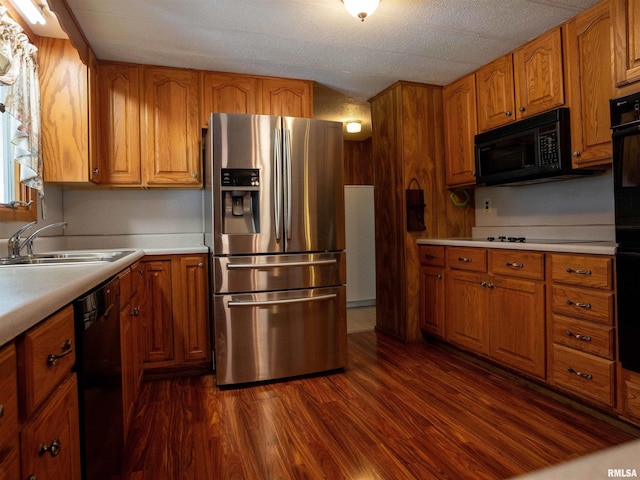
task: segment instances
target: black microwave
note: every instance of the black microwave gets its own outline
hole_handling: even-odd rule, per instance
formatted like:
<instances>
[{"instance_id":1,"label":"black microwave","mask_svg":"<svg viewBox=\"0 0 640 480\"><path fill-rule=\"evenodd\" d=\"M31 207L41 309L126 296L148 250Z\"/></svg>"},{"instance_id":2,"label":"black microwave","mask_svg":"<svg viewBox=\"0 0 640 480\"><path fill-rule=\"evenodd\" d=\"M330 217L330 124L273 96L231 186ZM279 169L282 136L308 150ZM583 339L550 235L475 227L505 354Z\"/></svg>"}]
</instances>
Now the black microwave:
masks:
<instances>
[{"instance_id":1,"label":"black microwave","mask_svg":"<svg viewBox=\"0 0 640 480\"><path fill-rule=\"evenodd\" d=\"M485 185L520 184L538 183L594 173L590 170L572 170L572 157L570 137L570 117L568 108L558 108L475 136L476 183Z\"/></svg>"}]
</instances>

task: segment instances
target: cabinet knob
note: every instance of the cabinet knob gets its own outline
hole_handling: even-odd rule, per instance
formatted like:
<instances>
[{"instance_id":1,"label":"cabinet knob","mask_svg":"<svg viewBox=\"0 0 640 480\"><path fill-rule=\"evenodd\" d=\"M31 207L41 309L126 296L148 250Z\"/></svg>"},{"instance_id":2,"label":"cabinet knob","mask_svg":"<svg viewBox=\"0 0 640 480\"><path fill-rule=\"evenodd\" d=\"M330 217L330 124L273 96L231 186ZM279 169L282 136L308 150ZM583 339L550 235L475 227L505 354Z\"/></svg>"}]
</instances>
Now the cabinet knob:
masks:
<instances>
[{"instance_id":1,"label":"cabinet knob","mask_svg":"<svg viewBox=\"0 0 640 480\"><path fill-rule=\"evenodd\" d=\"M438 280L442 279L442 275L441 274L437 274L436 277Z\"/></svg>"},{"instance_id":2,"label":"cabinet knob","mask_svg":"<svg viewBox=\"0 0 640 480\"><path fill-rule=\"evenodd\" d=\"M41 444L38 452L39 456L42 456L48 452L50 453L51 457L56 457L60 453L61 443L59 439L54 439L50 445Z\"/></svg>"},{"instance_id":3,"label":"cabinet knob","mask_svg":"<svg viewBox=\"0 0 640 480\"><path fill-rule=\"evenodd\" d=\"M526 107L523 106L519 107L519 111L522 112L526 111L525 110L525 108Z\"/></svg>"},{"instance_id":4,"label":"cabinet knob","mask_svg":"<svg viewBox=\"0 0 640 480\"><path fill-rule=\"evenodd\" d=\"M507 111L506 110L505 115L508 117L512 116L512 112L511 111Z\"/></svg>"},{"instance_id":5,"label":"cabinet knob","mask_svg":"<svg viewBox=\"0 0 640 480\"><path fill-rule=\"evenodd\" d=\"M0 418L2 418L4 413L4 405L2 404L0 404Z\"/></svg>"},{"instance_id":6,"label":"cabinet knob","mask_svg":"<svg viewBox=\"0 0 640 480\"><path fill-rule=\"evenodd\" d=\"M98 174L99 172L99 168L95 168L93 171L94 174Z\"/></svg>"},{"instance_id":7,"label":"cabinet knob","mask_svg":"<svg viewBox=\"0 0 640 480\"><path fill-rule=\"evenodd\" d=\"M577 151L574 151L572 155L574 156L572 157L579 157L581 156L581 152Z\"/></svg>"},{"instance_id":8,"label":"cabinet knob","mask_svg":"<svg viewBox=\"0 0 640 480\"><path fill-rule=\"evenodd\" d=\"M198 265L199 268L203 268L204 267L204 263L200 262Z\"/></svg>"},{"instance_id":9,"label":"cabinet knob","mask_svg":"<svg viewBox=\"0 0 640 480\"><path fill-rule=\"evenodd\" d=\"M198 178L198 173L192 173L192 177L194 178Z\"/></svg>"}]
</instances>

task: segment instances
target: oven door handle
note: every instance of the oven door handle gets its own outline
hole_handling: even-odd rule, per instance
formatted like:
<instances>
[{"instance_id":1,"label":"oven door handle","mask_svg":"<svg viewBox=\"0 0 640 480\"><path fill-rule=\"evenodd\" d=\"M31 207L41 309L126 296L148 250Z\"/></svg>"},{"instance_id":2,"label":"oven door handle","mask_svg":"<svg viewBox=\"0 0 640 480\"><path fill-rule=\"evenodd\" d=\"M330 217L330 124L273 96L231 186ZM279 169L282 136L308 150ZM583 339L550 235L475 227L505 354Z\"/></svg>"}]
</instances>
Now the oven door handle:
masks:
<instances>
[{"instance_id":1,"label":"oven door handle","mask_svg":"<svg viewBox=\"0 0 640 480\"><path fill-rule=\"evenodd\" d=\"M614 129L612 135L613 138L617 138L631 135L640 133L640 125L635 125L630 127L624 128L617 130Z\"/></svg>"},{"instance_id":2,"label":"oven door handle","mask_svg":"<svg viewBox=\"0 0 640 480\"><path fill-rule=\"evenodd\" d=\"M248 301L228 301L228 307L251 306L249 307L262 306L268 306L286 304L301 303L325 300L336 298L338 294L330 294L326 295L322 295L310 297L287 299L280 300Z\"/></svg>"}]
</instances>

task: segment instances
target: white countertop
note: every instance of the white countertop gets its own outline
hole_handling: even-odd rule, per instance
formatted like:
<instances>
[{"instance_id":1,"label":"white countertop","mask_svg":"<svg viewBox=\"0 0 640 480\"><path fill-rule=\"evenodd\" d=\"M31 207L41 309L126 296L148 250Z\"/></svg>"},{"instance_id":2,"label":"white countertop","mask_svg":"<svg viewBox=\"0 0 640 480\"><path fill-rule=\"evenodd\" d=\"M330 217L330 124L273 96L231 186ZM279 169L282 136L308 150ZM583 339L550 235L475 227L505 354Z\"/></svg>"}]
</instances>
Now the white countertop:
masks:
<instances>
[{"instance_id":1,"label":"white countertop","mask_svg":"<svg viewBox=\"0 0 640 480\"><path fill-rule=\"evenodd\" d=\"M89 263L81 263L69 265L44 265L4 266L0 267L0 346L8 342L94 287L115 275L145 255L154 255L208 253L207 246L195 246L193 247L135 249L133 253L113 262Z\"/></svg>"},{"instance_id":2,"label":"white countertop","mask_svg":"<svg viewBox=\"0 0 640 480\"><path fill-rule=\"evenodd\" d=\"M615 242L605 241L582 241L562 240L557 243L546 243L550 240L533 240L523 243L513 242L489 241L485 239L458 238L438 239L425 239L417 239L417 244L422 245L433 245L456 246L487 248L494 248L541 251L569 253L610 255L615 255L617 245Z\"/></svg>"}]
</instances>

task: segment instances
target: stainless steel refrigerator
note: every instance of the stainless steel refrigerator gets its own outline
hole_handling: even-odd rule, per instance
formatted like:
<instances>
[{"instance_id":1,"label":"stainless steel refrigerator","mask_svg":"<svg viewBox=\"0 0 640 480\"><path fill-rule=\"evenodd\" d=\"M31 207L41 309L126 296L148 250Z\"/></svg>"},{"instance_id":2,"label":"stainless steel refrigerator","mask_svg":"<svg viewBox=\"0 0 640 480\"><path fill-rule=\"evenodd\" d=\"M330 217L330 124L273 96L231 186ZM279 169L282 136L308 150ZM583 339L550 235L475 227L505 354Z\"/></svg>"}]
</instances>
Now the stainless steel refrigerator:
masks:
<instances>
[{"instance_id":1,"label":"stainless steel refrigerator","mask_svg":"<svg viewBox=\"0 0 640 480\"><path fill-rule=\"evenodd\" d=\"M344 229L343 146L341 123L290 117L212 113L205 143L205 241L211 251L212 318L216 380L218 386L270 380L344 368L347 360L346 331L346 270Z\"/></svg>"}]
</instances>

